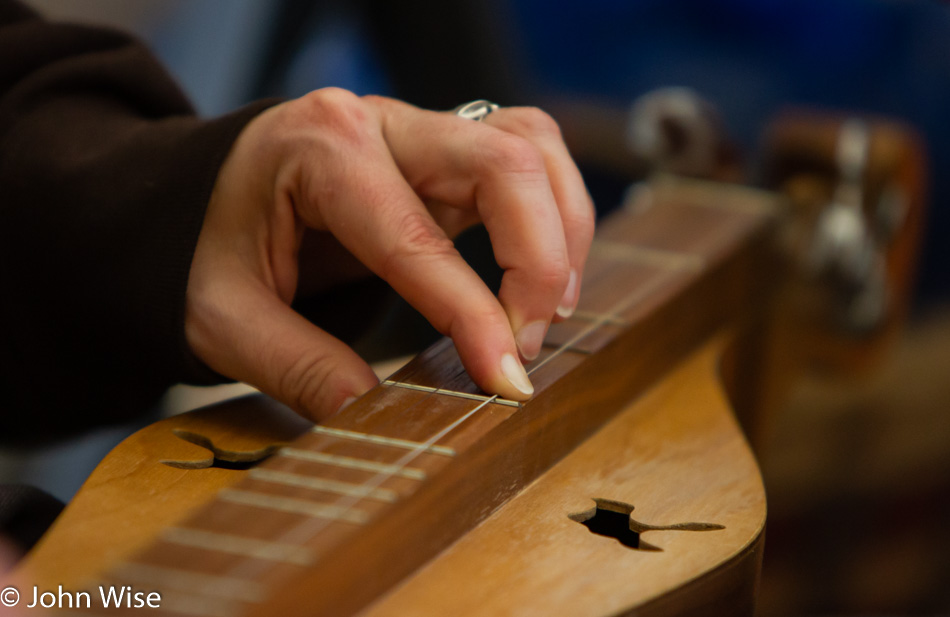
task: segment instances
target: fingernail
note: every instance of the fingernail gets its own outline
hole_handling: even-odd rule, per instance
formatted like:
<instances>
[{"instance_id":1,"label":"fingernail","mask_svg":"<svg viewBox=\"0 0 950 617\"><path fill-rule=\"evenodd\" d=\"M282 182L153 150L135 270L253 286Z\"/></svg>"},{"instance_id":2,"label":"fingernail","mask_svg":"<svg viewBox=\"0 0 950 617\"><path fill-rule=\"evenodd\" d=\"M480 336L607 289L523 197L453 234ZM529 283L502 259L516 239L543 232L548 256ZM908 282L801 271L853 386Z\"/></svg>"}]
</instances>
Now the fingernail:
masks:
<instances>
[{"instance_id":1,"label":"fingernail","mask_svg":"<svg viewBox=\"0 0 950 617\"><path fill-rule=\"evenodd\" d=\"M569 275L569 280L560 304L556 310L558 316L565 319L570 317L573 313L575 309L575 296L577 285L577 275L576 270L572 268Z\"/></svg>"},{"instance_id":2,"label":"fingernail","mask_svg":"<svg viewBox=\"0 0 950 617\"><path fill-rule=\"evenodd\" d=\"M528 360L534 360L539 355L543 342L544 335L547 327L547 322L538 320L525 325L519 330L515 338L519 350L524 357Z\"/></svg>"},{"instance_id":3,"label":"fingernail","mask_svg":"<svg viewBox=\"0 0 950 617\"><path fill-rule=\"evenodd\" d=\"M519 391L523 394L529 396L534 393L534 389L523 366L519 360L510 354L504 354L501 359L501 366L502 372L506 379Z\"/></svg>"},{"instance_id":4,"label":"fingernail","mask_svg":"<svg viewBox=\"0 0 950 617\"><path fill-rule=\"evenodd\" d=\"M357 400L357 396L351 396L346 398L343 402L338 409L336 413L340 413L342 411L351 404Z\"/></svg>"}]
</instances>

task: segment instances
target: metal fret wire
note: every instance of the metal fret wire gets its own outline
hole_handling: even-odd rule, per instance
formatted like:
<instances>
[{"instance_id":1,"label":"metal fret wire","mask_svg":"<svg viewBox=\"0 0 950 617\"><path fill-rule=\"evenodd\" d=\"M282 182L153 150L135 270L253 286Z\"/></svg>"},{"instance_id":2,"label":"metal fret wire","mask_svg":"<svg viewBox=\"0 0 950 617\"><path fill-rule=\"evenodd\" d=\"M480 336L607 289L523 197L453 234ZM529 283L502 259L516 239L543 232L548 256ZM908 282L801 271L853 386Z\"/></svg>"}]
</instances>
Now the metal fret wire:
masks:
<instances>
[{"instance_id":1,"label":"metal fret wire","mask_svg":"<svg viewBox=\"0 0 950 617\"><path fill-rule=\"evenodd\" d=\"M613 307L563 344L531 369L528 374L534 373L604 325L619 318L619 314L630 309L643 300L675 275L683 272L684 268L674 266L664 270L644 284L633 290ZM433 435L393 463L393 470L379 473L361 486L358 493L339 499L333 505L345 511L352 509L355 505L408 465L420 455L479 411L497 399L499 395L493 395ZM294 526L274 541L289 544L304 544L325 529L332 521L325 519L311 519ZM253 563L247 560L237 562L224 576L242 580L273 568L273 564L261 562ZM443 388L437 388L411 405L409 409L425 402L432 396L441 392Z\"/></svg>"},{"instance_id":2,"label":"metal fret wire","mask_svg":"<svg viewBox=\"0 0 950 617\"><path fill-rule=\"evenodd\" d=\"M361 494L356 494L339 499L332 505L345 512L353 508L358 502L378 488L386 481L395 476L398 470L404 468L439 440L496 399L498 395L493 395L433 435L414 449L409 451L392 464L394 470L379 473L365 483L361 485ZM273 542L292 544L304 543L313 538L334 521L326 519L310 519L292 527ZM256 567L249 561L239 562L225 573L228 577L245 578L267 570L271 565L262 563ZM409 407L411 408L422 403L439 391L435 390Z\"/></svg>"},{"instance_id":3,"label":"metal fret wire","mask_svg":"<svg viewBox=\"0 0 950 617\"><path fill-rule=\"evenodd\" d=\"M703 258L700 267L685 268L675 264L669 264L663 272L637 289L632 290L630 294L619 302L608 312L599 316L596 320L532 368L528 373L532 374L568 349L606 324L616 320L620 313L631 309L675 274L686 271L696 274L704 270L707 264L707 258ZM371 492L397 473L399 468L404 468L428 448L486 406L496 400L499 396L495 395L480 404L421 444L417 449L409 452L393 465L394 470L381 473L365 484L367 492ZM331 522L324 519L312 519L294 527L282 536L278 541L293 542L305 542L313 538ZM245 561L231 568L225 575L234 577L249 576L266 571L274 566L270 564L253 567L250 561ZM713 236L712 241L707 237L706 249L716 247L730 234L729 229L722 229L719 234ZM430 396L443 392L443 388L436 388L411 406L410 409L427 401ZM355 496L347 498L345 508L352 508L362 497ZM208 612L209 617L214 613Z\"/></svg>"},{"instance_id":4,"label":"metal fret wire","mask_svg":"<svg viewBox=\"0 0 950 617\"><path fill-rule=\"evenodd\" d=\"M440 439L453 430L496 399L498 395L493 395L444 428L393 463L391 471L381 472L362 485L364 494L349 496L338 500L332 505L344 511L348 511L367 495L369 495L383 483L397 474L399 469L404 469L417 457ZM272 542L299 545L304 544L315 537L333 521L314 518L297 524ZM254 576L262 574L273 568L275 564L262 560L252 561L246 559L238 561L221 575L220 578L249 583ZM411 405L409 409L426 401L430 397L438 393L440 389L435 389ZM192 614L217 615L213 611L201 612L204 607L192 606ZM128 565L135 567L142 565L133 562ZM213 603L214 598L208 598L209 603Z\"/></svg>"},{"instance_id":5,"label":"metal fret wire","mask_svg":"<svg viewBox=\"0 0 950 617\"><path fill-rule=\"evenodd\" d=\"M637 288L633 290L613 307L558 348L531 369L532 374L610 321L618 318L621 313L631 308L668 281L674 275L682 272L682 268L672 268L663 271ZM499 395L494 395L436 433L392 464L395 469L403 468L449 433L496 399ZM321 519L301 523L278 538L278 542L293 544L311 539L328 525L331 521ZM360 495L355 494L338 500L333 504L345 511L355 506L360 500L394 476L395 470L378 474L362 485ZM437 388L411 406L423 404L431 396L438 393L442 388Z\"/></svg>"},{"instance_id":6,"label":"metal fret wire","mask_svg":"<svg viewBox=\"0 0 950 617\"><path fill-rule=\"evenodd\" d=\"M619 314L631 308L641 301L669 279L675 273L679 273L678 268L664 271L659 275L648 281L622 300L609 311L603 314L599 318L570 339L528 371L529 376L594 332L612 320L617 319Z\"/></svg>"}]
</instances>

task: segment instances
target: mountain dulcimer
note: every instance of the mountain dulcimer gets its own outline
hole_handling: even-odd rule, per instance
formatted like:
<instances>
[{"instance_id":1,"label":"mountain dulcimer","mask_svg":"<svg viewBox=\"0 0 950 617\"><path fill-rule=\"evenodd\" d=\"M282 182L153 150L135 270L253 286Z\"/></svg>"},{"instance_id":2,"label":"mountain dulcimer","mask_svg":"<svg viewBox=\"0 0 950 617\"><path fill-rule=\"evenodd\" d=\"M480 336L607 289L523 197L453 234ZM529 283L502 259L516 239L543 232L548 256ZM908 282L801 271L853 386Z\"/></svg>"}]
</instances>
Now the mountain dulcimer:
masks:
<instances>
[{"instance_id":1,"label":"mountain dulcimer","mask_svg":"<svg viewBox=\"0 0 950 617\"><path fill-rule=\"evenodd\" d=\"M313 427L268 398L256 395L164 420L130 437L104 460L19 572L29 590L90 590L92 613L103 613L98 588L160 594L160 613L171 615L483 615L752 614L763 541L765 496L755 459L742 431L757 434L756 409L768 396L767 343L777 292L789 268L776 239L788 216L788 202L776 193L702 181L656 177L600 226L585 273L583 295L573 317L550 328L541 356L526 366L537 392L526 404L486 395L469 380L449 339L436 343L338 415Z\"/></svg>"}]
</instances>

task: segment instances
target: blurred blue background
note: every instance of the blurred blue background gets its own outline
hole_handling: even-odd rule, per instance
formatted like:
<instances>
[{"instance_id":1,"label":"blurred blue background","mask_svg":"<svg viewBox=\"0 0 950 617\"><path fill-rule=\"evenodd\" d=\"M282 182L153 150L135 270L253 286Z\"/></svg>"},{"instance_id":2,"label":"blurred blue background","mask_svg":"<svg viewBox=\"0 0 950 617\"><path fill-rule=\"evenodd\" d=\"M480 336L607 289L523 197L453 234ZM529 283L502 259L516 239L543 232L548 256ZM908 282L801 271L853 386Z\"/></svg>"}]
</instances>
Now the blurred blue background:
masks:
<instances>
[{"instance_id":1,"label":"blurred blue background","mask_svg":"<svg viewBox=\"0 0 950 617\"><path fill-rule=\"evenodd\" d=\"M950 8L943 2L883 0L591 0L553 3L541 0L489 0L467 7L422 0L403 1L201 0L182 2L100 0L78 3L61 0L32 0L49 13L67 18L111 23L138 31L174 72L203 114L219 114L264 95L295 96L330 84L362 93L392 94L422 106L448 108L475 97L496 98L501 104L541 103L550 98L593 99L623 107L645 92L662 86L688 86L718 107L730 135L741 145L750 166L754 166L761 133L769 119L783 106L798 105L885 115L906 121L926 138L932 169L932 200L918 298L924 304L947 298L950 287L950 244L946 240L950 226L950 178L940 171L950 167Z\"/></svg>"},{"instance_id":2,"label":"blurred blue background","mask_svg":"<svg viewBox=\"0 0 950 617\"><path fill-rule=\"evenodd\" d=\"M427 0L278 0L30 0L51 17L113 25L138 32L167 64L204 115L220 114L261 96L295 96L323 86L341 86L359 93L389 94L429 108L446 109L473 98L488 98L504 105L566 100L591 101L624 110L636 97L661 86L689 86L717 107L728 131L741 147L749 176L755 180L763 127L782 108L791 105L886 116L907 122L925 139L930 165L930 203L916 303L918 320L879 379L854 396L811 392L794 400L776 428L776 438L761 462L770 494L770 516L761 615L950 614L950 592L945 588L950 564L950 395L946 378L950 370L950 241L950 7L947 3L912 0L486 0L472 4ZM631 178L580 162L599 207L611 207ZM67 499L77 481L52 490Z\"/></svg>"},{"instance_id":3,"label":"blurred blue background","mask_svg":"<svg viewBox=\"0 0 950 617\"><path fill-rule=\"evenodd\" d=\"M950 167L950 8L943 2L883 0L594 0L558 2L539 0L488 0L466 7L423 0L400 1L194 0L188 2L99 0L77 3L66 0L32 0L50 15L128 27L140 33L174 72L203 114L219 114L264 95L295 96L330 84L362 93L392 94L422 106L448 108L475 97L496 98L501 104L541 103L550 98L593 99L623 107L645 92L662 86L689 86L717 107L731 136L742 146L751 167L764 125L783 106L798 105L886 115L906 121L926 138L932 169L932 200L918 298L924 304L946 298L950 289L950 244L946 240L950 225L950 178L940 171ZM614 200L617 195L604 191L603 199Z\"/></svg>"}]
</instances>

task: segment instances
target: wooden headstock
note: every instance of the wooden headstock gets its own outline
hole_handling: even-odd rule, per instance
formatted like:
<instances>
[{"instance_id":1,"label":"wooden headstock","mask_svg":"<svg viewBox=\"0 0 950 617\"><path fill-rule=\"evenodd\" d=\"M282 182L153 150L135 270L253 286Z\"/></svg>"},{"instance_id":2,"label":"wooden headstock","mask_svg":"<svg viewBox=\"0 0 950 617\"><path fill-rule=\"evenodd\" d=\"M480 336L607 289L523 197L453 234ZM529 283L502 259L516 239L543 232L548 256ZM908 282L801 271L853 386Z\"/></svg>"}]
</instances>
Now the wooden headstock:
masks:
<instances>
[{"instance_id":1,"label":"wooden headstock","mask_svg":"<svg viewBox=\"0 0 950 617\"><path fill-rule=\"evenodd\" d=\"M909 309L925 200L925 169L922 142L909 127L887 119L791 111L779 115L766 133L766 186L787 196L790 209L784 241L791 257L790 274L781 294L784 347L806 365L845 375L860 373L873 364L897 332Z\"/></svg>"}]
</instances>

